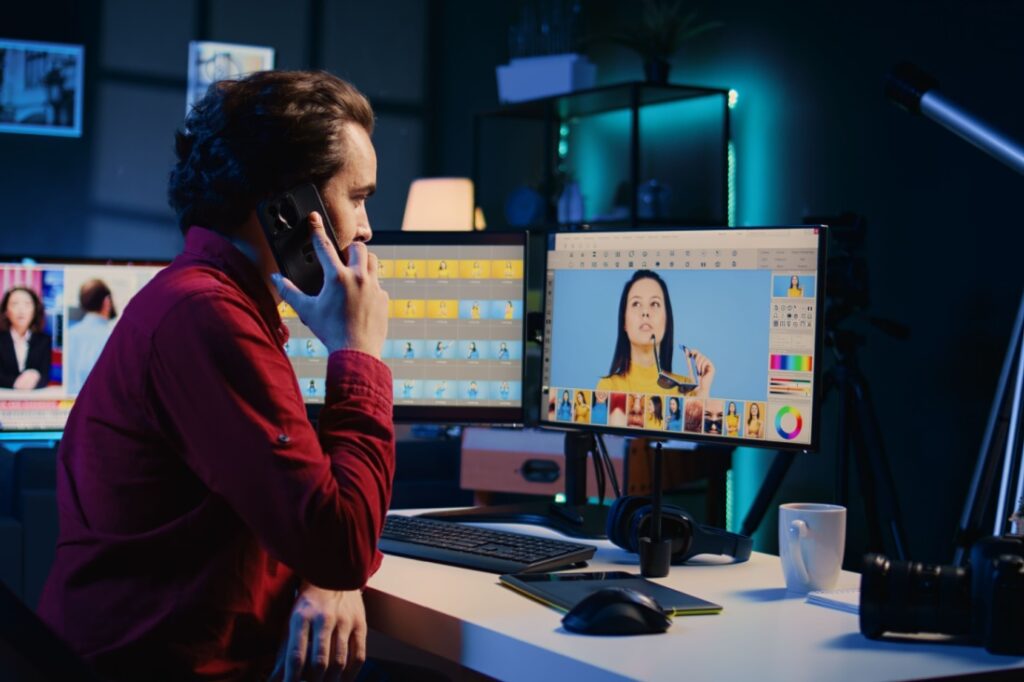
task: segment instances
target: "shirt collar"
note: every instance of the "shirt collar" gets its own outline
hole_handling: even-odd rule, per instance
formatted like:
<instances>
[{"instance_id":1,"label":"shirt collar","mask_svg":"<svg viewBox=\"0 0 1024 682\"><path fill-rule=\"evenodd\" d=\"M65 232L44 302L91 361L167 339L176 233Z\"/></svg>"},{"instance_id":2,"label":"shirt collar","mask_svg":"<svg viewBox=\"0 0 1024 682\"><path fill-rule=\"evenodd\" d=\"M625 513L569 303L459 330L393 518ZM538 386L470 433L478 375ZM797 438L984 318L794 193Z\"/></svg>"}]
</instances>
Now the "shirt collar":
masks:
<instances>
[{"instance_id":1,"label":"shirt collar","mask_svg":"<svg viewBox=\"0 0 1024 682\"><path fill-rule=\"evenodd\" d=\"M253 299L261 316L283 340L287 340L287 329L283 324L276 304L257 267L236 247L223 235L207 228L191 226L185 236L185 247L182 254L185 258L185 262L199 262L211 265L235 281L242 290Z\"/></svg>"}]
</instances>

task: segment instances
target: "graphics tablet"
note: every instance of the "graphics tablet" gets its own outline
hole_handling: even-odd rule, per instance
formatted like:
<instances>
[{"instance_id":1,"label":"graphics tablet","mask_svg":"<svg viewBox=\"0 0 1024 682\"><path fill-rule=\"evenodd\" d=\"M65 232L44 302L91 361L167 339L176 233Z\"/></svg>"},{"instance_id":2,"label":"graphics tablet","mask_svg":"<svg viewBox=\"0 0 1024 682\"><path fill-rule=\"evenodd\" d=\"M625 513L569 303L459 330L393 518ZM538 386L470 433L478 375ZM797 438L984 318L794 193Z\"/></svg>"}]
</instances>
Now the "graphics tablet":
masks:
<instances>
[{"instance_id":1,"label":"graphics tablet","mask_svg":"<svg viewBox=\"0 0 1024 682\"><path fill-rule=\"evenodd\" d=\"M639 575L621 571L603 572L514 574L501 575L499 579L502 584L534 600L566 612L589 594L606 587L620 587L634 589L650 596L671 616L717 614L722 610L722 606L678 591L650 581Z\"/></svg>"}]
</instances>

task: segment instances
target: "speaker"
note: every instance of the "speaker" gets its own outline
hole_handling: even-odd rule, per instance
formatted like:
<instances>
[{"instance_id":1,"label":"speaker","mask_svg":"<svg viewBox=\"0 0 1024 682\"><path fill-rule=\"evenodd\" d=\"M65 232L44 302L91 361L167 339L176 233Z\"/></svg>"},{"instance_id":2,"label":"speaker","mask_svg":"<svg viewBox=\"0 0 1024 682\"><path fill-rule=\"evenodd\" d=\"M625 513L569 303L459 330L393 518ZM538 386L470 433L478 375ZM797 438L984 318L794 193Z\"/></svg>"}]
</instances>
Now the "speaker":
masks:
<instances>
[{"instance_id":1,"label":"speaker","mask_svg":"<svg viewBox=\"0 0 1024 682\"><path fill-rule=\"evenodd\" d=\"M671 564L680 564L700 554L710 554L731 556L739 563L749 559L754 544L750 537L697 523L689 513L680 507L665 504L662 509L662 537L671 540ZM642 496L624 496L615 500L607 515L607 535L610 541L622 548L635 553L639 551L639 538L651 536L652 507L650 498Z\"/></svg>"}]
</instances>

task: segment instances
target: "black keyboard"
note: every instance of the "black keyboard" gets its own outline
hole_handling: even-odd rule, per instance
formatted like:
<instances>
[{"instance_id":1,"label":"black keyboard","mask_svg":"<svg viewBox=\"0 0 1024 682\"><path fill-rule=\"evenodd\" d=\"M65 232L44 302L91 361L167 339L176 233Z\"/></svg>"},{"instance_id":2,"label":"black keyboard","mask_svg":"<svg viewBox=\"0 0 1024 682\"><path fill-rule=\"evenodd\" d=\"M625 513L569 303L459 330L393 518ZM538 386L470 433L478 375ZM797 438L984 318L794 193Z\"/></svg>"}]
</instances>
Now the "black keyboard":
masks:
<instances>
[{"instance_id":1,"label":"black keyboard","mask_svg":"<svg viewBox=\"0 0 1024 682\"><path fill-rule=\"evenodd\" d=\"M379 545L382 552L423 560L498 573L546 572L566 568L590 559L597 550L591 546L474 526L453 522L416 517L388 515Z\"/></svg>"}]
</instances>

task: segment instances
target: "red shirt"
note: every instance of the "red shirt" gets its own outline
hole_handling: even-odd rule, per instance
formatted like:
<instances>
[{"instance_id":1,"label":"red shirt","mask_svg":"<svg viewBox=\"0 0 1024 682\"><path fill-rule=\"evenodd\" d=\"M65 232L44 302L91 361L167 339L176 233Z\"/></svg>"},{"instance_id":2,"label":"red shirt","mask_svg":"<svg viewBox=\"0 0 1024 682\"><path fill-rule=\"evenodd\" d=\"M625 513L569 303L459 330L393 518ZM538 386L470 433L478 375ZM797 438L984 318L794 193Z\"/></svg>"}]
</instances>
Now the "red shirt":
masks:
<instances>
[{"instance_id":1,"label":"red shirt","mask_svg":"<svg viewBox=\"0 0 1024 682\"><path fill-rule=\"evenodd\" d=\"M219 234L195 226L188 231L184 251L131 300L74 405L59 452L57 491L60 527L56 558L39 606L40 616L106 677L132 679L253 677L268 672L286 629L298 576L326 588L351 590L363 586L381 562L377 543L390 499L394 460L391 373L383 362L357 351L334 352L328 360L326 402L319 419L320 438L309 423L294 371L282 348L288 336L270 293L253 264Z\"/></svg>"}]
</instances>

